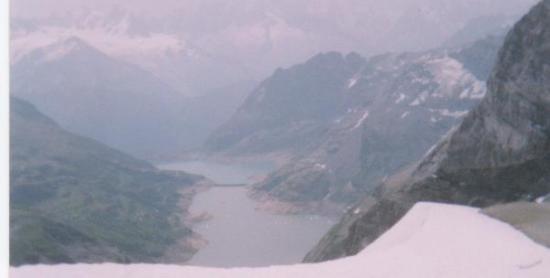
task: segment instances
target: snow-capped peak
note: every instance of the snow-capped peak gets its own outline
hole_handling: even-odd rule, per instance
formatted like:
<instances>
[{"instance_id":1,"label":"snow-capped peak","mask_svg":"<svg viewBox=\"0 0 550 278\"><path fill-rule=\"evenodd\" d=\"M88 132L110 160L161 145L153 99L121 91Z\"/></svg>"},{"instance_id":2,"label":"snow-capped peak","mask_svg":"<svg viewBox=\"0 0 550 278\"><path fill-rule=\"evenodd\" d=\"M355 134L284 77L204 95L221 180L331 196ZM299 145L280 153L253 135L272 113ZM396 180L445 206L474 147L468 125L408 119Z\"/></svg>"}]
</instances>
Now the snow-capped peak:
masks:
<instances>
[{"instance_id":1,"label":"snow-capped peak","mask_svg":"<svg viewBox=\"0 0 550 278\"><path fill-rule=\"evenodd\" d=\"M90 47L83 41L77 37L72 36L59 42L43 48L43 54L42 61L50 61L57 60L68 55L69 54L74 52L86 48Z\"/></svg>"}]
</instances>

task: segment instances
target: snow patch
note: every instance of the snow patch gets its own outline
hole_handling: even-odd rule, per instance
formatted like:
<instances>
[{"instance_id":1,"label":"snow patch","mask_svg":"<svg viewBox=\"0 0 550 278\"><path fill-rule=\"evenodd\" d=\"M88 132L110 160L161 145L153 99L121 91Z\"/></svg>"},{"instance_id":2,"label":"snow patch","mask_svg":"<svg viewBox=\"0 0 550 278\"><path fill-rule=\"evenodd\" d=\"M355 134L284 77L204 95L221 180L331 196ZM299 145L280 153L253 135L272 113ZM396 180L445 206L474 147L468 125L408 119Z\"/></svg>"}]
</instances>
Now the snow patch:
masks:
<instances>
[{"instance_id":1,"label":"snow patch","mask_svg":"<svg viewBox=\"0 0 550 278\"><path fill-rule=\"evenodd\" d=\"M541 204L545 202L548 197L549 199L550 195L550 194L548 195L542 196L537 198L535 201L536 203Z\"/></svg>"},{"instance_id":2,"label":"snow patch","mask_svg":"<svg viewBox=\"0 0 550 278\"><path fill-rule=\"evenodd\" d=\"M359 76L354 76L354 77L348 80L348 83L347 88L350 89L354 87L357 83L360 78Z\"/></svg>"},{"instance_id":3,"label":"snow patch","mask_svg":"<svg viewBox=\"0 0 550 278\"><path fill-rule=\"evenodd\" d=\"M317 163L316 165L315 163L315 168L321 169L324 170L328 167L327 166L326 164Z\"/></svg>"},{"instance_id":4,"label":"snow patch","mask_svg":"<svg viewBox=\"0 0 550 278\"><path fill-rule=\"evenodd\" d=\"M367 111L369 110L365 111L361 118L359 120L352 128L352 130L359 128L363 123L369 116L369 111Z\"/></svg>"},{"instance_id":5,"label":"snow patch","mask_svg":"<svg viewBox=\"0 0 550 278\"><path fill-rule=\"evenodd\" d=\"M481 99L485 96L486 92L486 87L485 83L480 81L476 81L469 87L463 90L459 97L461 99Z\"/></svg>"},{"instance_id":6,"label":"snow patch","mask_svg":"<svg viewBox=\"0 0 550 278\"><path fill-rule=\"evenodd\" d=\"M402 93L400 93L398 98L396 99L395 104L399 104L400 103L406 99L406 95Z\"/></svg>"},{"instance_id":7,"label":"snow patch","mask_svg":"<svg viewBox=\"0 0 550 278\"><path fill-rule=\"evenodd\" d=\"M427 99L429 95L430 94L426 91L423 91L414 101L409 104L409 106L417 106L425 102Z\"/></svg>"},{"instance_id":8,"label":"snow patch","mask_svg":"<svg viewBox=\"0 0 550 278\"><path fill-rule=\"evenodd\" d=\"M479 80L470 72L464 68L463 64L455 59L448 56L445 56L440 58L428 61L428 67L439 87L432 95L434 97L454 97L458 96L461 99L480 99L484 97L486 91L485 82Z\"/></svg>"},{"instance_id":9,"label":"snow patch","mask_svg":"<svg viewBox=\"0 0 550 278\"><path fill-rule=\"evenodd\" d=\"M430 83L431 82L428 78L422 77L417 77L412 80L412 83L418 83L416 84L426 85Z\"/></svg>"},{"instance_id":10,"label":"snow patch","mask_svg":"<svg viewBox=\"0 0 550 278\"><path fill-rule=\"evenodd\" d=\"M434 112L439 113L439 115L446 117L459 118L461 118L467 115L469 111L468 110L456 111L451 111L448 109L430 109L429 108L430 112Z\"/></svg>"},{"instance_id":11,"label":"snow patch","mask_svg":"<svg viewBox=\"0 0 550 278\"><path fill-rule=\"evenodd\" d=\"M435 76L436 80L440 85L443 84L447 85L448 87L452 87L465 78L468 73L460 62L448 56L444 56L444 57L430 61L429 64L432 74Z\"/></svg>"},{"instance_id":12,"label":"snow patch","mask_svg":"<svg viewBox=\"0 0 550 278\"><path fill-rule=\"evenodd\" d=\"M321 278L336 277L359 278L369 277L392 278L439 278L443 277L466 278L499 278L504 277L527 278L546 278L550 272L550 250L536 243L511 226L482 214L477 208L429 203L418 203L393 227L358 255L338 260L323 263L265 267L261 268L242 268L222 269L186 266L141 264L128 265L110 264L86 264L49 266L43 265L36 266L12 267L10 271L10 278L70 278L74 277L85 278L107 277L114 278L146 278L153 277L174 278L185 277L254 278L259 277L270 278L281 277L296 278L312 277Z\"/></svg>"}]
</instances>

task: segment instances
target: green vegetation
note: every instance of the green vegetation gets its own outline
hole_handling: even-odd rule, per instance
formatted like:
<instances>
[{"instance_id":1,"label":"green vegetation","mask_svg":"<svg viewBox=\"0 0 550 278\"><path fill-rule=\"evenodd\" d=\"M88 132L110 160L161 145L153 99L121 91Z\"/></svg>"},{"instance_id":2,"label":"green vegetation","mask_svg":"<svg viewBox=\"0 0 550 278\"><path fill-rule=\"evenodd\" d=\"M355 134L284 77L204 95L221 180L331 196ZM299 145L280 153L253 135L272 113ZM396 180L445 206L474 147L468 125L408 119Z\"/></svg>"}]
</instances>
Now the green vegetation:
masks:
<instances>
[{"instance_id":1,"label":"green vegetation","mask_svg":"<svg viewBox=\"0 0 550 278\"><path fill-rule=\"evenodd\" d=\"M92 140L68 133L27 103L17 99L11 99L11 183L10 187L11 209L10 223L11 265L43 263L102 262L153 262L162 261L167 249L193 233L181 221L182 210L180 206L181 189L194 183L200 178L182 173L159 171L147 163L133 158ZM191 255L196 250L188 250Z\"/></svg>"}]
</instances>

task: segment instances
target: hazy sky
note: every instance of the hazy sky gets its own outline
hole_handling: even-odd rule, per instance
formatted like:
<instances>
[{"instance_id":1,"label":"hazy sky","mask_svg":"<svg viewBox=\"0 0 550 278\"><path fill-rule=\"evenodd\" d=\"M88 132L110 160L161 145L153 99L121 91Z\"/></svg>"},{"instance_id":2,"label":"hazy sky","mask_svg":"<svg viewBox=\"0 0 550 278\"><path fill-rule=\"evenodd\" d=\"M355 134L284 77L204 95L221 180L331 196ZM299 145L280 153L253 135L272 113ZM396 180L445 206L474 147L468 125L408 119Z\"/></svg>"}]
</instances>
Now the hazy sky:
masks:
<instances>
[{"instance_id":1,"label":"hazy sky","mask_svg":"<svg viewBox=\"0 0 550 278\"><path fill-rule=\"evenodd\" d=\"M100 37L85 31L79 31L74 34L90 42L100 49L129 44L133 47L123 48L129 53L107 53L116 56L122 56L147 68L162 69L160 75L176 73L170 80L183 80L182 76L201 75L192 79L200 84L211 83L212 75L219 79L227 78L234 82L237 67L243 68L243 74L254 79L260 79L272 72L277 67L286 67L300 62L320 52L335 50L343 52L356 51L366 56L389 52L414 51L439 47L472 20L488 16L499 18L511 16L515 20L538 0L154 0L11 0L12 16L22 18L36 18L58 15L52 20L38 20L36 25L61 24L68 26L88 26L97 22L105 29L104 19L113 20L108 25L116 30L127 25L130 32L115 38L110 34ZM196 58L186 58L185 63L193 62L193 66L159 66L159 60L147 59L161 53L149 51L146 56L135 52L148 45L160 50L167 39L160 35L168 34L179 39L178 44L184 44L187 51ZM20 48L51 35L54 39L57 33L36 32L35 37L21 38L16 46ZM213 69L220 68L225 61L229 69L217 74L211 74ZM138 45L131 40L136 33L142 36ZM118 44L110 43L116 39ZM113 8L118 12L112 14Z\"/></svg>"},{"instance_id":2,"label":"hazy sky","mask_svg":"<svg viewBox=\"0 0 550 278\"><path fill-rule=\"evenodd\" d=\"M105 11L115 7L135 13L140 17L172 16L182 31L188 34L213 32L232 26L249 25L273 16L282 19L291 26L305 32L311 30L327 32L326 36L334 35L360 41L366 50L371 48L368 43L384 45L384 41L391 41L396 44L407 44L409 37L412 41L411 45L418 44L418 48L433 47L445 34L455 32L471 19L489 15L522 14L537 1L533 0L363 0L154 0L12 0L12 15L18 17L37 17L53 14L63 14L68 11L76 12ZM414 40L421 31L426 33Z\"/></svg>"},{"instance_id":3,"label":"hazy sky","mask_svg":"<svg viewBox=\"0 0 550 278\"><path fill-rule=\"evenodd\" d=\"M17 16L32 16L43 15L55 12L63 12L69 10L76 10L84 8L94 10L108 9L114 6L119 6L130 10L152 14L163 14L179 9L197 12L202 12L205 17L208 13L225 12L238 14L255 9L278 9L283 10L287 13L300 13L305 11L310 14L319 14L336 13L346 10L352 12L363 13L366 8L374 13L387 13L392 11L398 13L405 9L415 8L420 9L452 9L455 14L476 11L482 14L487 12L504 13L515 13L536 2L536 0L386 0L382 1L378 0L154 0L65 0L11 0L12 13Z\"/></svg>"}]
</instances>

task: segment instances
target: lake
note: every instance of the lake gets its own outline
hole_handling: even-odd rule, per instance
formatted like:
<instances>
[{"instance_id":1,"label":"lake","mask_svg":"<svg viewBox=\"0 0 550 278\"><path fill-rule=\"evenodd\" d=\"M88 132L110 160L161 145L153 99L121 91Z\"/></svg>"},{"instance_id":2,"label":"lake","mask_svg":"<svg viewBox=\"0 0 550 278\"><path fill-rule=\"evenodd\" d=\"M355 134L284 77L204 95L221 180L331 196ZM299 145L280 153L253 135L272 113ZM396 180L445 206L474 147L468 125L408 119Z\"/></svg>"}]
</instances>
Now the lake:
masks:
<instances>
[{"instance_id":1,"label":"lake","mask_svg":"<svg viewBox=\"0 0 550 278\"><path fill-rule=\"evenodd\" d=\"M247 196L248 190L244 185L239 187L215 187L196 196L190 208L192 214L196 215L206 212L213 218L195 225L194 230L203 236L209 242L189 261L190 265L217 267L251 267L299 263L308 251L312 248L334 223L334 220L325 217L309 215L285 215L273 214L255 209L258 203ZM224 164L201 161L173 163L158 166L164 169L181 170L203 175L221 184L249 184L256 177L264 176L274 168L268 164Z\"/></svg>"},{"instance_id":2,"label":"lake","mask_svg":"<svg viewBox=\"0 0 550 278\"><path fill-rule=\"evenodd\" d=\"M275 169L275 163L268 161L234 163L225 163L209 161L200 161L197 160L193 161L173 162L158 164L157 167L167 170L177 170L189 172L189 173L202 175L219 184L249 184L266 175L271 171Z\"/></svg>"}]
</instances>

